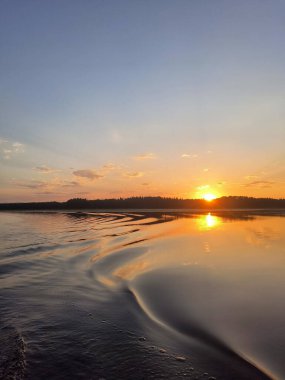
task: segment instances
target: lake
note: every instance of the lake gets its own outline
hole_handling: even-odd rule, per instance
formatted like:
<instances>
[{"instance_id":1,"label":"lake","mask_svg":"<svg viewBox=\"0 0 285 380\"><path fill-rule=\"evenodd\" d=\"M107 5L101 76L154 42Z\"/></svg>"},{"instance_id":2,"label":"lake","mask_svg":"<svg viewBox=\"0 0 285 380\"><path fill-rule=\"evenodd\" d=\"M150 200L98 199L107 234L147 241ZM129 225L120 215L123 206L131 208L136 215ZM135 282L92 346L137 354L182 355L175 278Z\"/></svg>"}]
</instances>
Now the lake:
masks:
<instances>
[{"instance_id":1,"label":"lake","mask_svg":"<svg viewBox=\"0 0 285 380\"><path fill-rule=\"evenodd\" d=\"M285 216L282 212L232 211L205 213L190 211L179 212L162 210L158 212L148 211L104 212L1 212L0 217L1 252L0 257L0 332L1 344L0 379L184 379L257 380L268 379L285 379L285 296Z\"/></svg>"}]
</instances>

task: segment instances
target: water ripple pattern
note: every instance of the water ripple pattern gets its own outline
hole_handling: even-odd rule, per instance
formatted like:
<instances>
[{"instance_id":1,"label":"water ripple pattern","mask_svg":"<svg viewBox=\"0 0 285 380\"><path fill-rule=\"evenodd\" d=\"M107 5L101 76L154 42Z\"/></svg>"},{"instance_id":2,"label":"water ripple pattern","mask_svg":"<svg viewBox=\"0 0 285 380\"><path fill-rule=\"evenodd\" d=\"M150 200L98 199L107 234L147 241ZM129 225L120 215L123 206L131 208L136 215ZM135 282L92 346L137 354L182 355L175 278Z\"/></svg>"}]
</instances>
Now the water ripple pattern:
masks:
<instances>
[{"instance_id":1,"label":"water ripple pattern","mask_svg":"<svg viewBox=\"0 0 285 380\"><path fill-rule=\"evenodd\" d=\"M285 271L285 219L283 213L231 212L205 214L161 210L157 211L105 212L44 212L0 213L1 252L0 257L0 332L1 340L0 379L186 379L254 380L271 379L285 379L284 355L285 351L285 334L284 330L285 310L284 293Z\"/></svg>"}]
</instances>

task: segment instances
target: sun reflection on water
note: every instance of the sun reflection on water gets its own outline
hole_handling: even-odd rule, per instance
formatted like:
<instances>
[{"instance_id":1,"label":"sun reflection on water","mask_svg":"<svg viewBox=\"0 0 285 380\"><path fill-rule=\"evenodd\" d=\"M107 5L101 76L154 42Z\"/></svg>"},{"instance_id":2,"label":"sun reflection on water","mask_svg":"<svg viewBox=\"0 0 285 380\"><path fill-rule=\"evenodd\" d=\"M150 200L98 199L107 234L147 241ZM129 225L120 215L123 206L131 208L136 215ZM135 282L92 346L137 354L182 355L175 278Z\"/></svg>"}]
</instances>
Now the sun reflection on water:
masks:
<instances>
[{"instance_id":1,"label":"sun reflection on water","mask_svg":"<svg viewBox=\"0 0 285 380\"><path fill-rule=\"evenodd\" d=\"M208 230L213 229L221 225L221 218L220 218L216 216L210 214L212 213L207 213L209 214L199 216L198 220L198 225L200 230Z\"/></svg>"}]
</instances>

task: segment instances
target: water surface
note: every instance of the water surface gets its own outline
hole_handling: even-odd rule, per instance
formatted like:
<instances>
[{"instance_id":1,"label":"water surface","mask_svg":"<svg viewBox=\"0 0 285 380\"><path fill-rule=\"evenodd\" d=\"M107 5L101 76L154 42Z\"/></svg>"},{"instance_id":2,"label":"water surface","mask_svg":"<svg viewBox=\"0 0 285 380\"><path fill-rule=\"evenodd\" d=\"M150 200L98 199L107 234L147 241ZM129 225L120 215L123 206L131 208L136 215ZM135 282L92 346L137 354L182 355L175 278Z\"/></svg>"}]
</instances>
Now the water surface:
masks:
<instances>
[{"instance_id":1,"label":"water surface","mask_svg":"<svg viewBox=\"0 0 285 380\"><path fill-rule=\"evenodd\" d=\"M285 219L282 213L228 212L213 214L198 214L187 212L135 212L83 212L1 213L0 298L1 343L0 378L9 379L212 379L254 380L259 379L285 379L285 331L284 327L285 313L284 289L285 277Z\"/></svg>"}]
</instances>

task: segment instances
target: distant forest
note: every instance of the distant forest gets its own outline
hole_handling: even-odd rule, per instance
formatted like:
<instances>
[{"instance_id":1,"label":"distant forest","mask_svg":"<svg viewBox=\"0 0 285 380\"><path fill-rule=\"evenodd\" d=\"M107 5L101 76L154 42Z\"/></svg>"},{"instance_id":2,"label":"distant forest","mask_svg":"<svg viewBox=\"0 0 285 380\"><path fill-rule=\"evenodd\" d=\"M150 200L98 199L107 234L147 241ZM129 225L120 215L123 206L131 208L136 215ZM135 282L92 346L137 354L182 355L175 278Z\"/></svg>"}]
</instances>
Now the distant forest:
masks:
<instances>
[{"instance_id":1,"label":"distant forest","mask_svg":"<svg viewBox=\"0 0 285 380\"><path fill-rule=\"evenodd\" d=\"M285 209L285 199L261 198L257 198L238 196L229 196L227 197L221 197L209 202L202 199L183 199L175 198L153 197L136 197L113 199L104 199L90 200L78 198L72 199L65 202L41 202L19 203L4 203L0 204L0 211L11 210L71 210L94 209L152 209L237 209Z\"/></svg>"}]
</instances>

